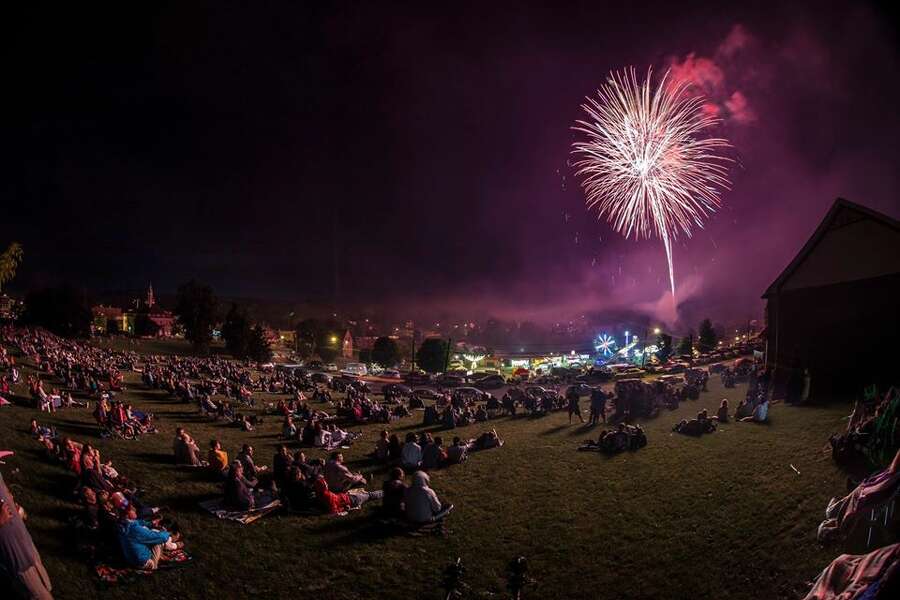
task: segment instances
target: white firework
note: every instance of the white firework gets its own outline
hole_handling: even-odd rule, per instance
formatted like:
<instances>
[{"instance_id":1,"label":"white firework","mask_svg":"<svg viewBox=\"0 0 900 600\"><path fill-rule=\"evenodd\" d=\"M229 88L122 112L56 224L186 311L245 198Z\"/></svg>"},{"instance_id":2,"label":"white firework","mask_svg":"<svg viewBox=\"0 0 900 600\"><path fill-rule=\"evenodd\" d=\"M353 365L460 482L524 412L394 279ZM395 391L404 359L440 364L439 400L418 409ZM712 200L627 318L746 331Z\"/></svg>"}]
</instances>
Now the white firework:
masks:
<instances>
[{"instance_id":1,"label":"white firework","mask_svg":"<svg viewBox=\"0 0 900 600\"><path fill-rule=\"evenodd\" d=\"M578 120L573 129L586 135L586 139L573 144L573 154L579 157L574 163L586 194L586 206L598 209L598 218L606 217L613 227L627 238L648 238L655 235L663 242L667 257L672 295L675 293L672 244L680 231L689 237L693 226L702 227L705 219L720 206L722 191L731 188L727 176L730 159L717 153L731 145L725 139L713 137L700 138L701 133L720 122L716 115L704 109L704 98L687 93L688 82L670 82L668 71L654 88L650 70L642 82L637 79L636 71L632 68L622 73L612 72L594 98L587 98L582 107L588 116L587 120Z\"/></svg>"}]
</instances>

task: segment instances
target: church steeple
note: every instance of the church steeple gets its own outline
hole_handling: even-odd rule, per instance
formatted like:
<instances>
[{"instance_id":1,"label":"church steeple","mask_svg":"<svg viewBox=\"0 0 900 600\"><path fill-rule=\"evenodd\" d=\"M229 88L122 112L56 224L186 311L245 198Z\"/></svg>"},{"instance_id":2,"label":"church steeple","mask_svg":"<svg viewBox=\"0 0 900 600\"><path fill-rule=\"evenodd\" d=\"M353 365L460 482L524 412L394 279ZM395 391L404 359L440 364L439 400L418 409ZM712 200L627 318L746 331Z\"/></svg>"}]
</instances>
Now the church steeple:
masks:
<instances>
[{"instance_id":1,"label":"church steeple","mask_svg":"<svg viewBox=\"0 0 900 600\"><path fill-rule=\"evenodd\" d=\"M147 308L152 308L155 304L155 298L152 285L152 281L150 281L148 287L146 302Z\"/></svg>"}]
</instances>

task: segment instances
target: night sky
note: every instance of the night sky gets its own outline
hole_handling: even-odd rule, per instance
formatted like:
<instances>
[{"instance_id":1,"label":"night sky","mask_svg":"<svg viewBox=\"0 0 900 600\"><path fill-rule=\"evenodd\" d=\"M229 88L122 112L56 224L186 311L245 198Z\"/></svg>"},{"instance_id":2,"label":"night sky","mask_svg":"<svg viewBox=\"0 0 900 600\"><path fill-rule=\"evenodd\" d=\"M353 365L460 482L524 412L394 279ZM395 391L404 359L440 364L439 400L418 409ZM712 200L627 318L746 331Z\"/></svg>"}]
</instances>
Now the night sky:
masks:
<instances>
[{"instance_id":1,"label":"night sky","mask_svg":"<svg viewBox=\"0 0 900 600\"><path fill-rule=\"evenodd\" d=\"M796 253L838 195L900 218L897 27L894 16L875 4L742 3L740 8L684 3L543 3L295 3L283 9L194 2L140 10L129 4L92 13L83 5L37 9L4 19L4 84L1 246L21 240L27 253L13 292L66 280L96 291L142 287L149 278L165 293L191 277L209 282L219 294L338 305L381 305L398 310L548 320L589 311L630 307L675 320L663 307L668 288L662 244L625 240L586 210L569 154L581 103L613 69L651 67L694 80L724 120L720 132L734 144L733 188L705 229L675 245L675 265L682 319L706 312L721 320L760 314L762 291Z\"/></svg>"}]
</instances>

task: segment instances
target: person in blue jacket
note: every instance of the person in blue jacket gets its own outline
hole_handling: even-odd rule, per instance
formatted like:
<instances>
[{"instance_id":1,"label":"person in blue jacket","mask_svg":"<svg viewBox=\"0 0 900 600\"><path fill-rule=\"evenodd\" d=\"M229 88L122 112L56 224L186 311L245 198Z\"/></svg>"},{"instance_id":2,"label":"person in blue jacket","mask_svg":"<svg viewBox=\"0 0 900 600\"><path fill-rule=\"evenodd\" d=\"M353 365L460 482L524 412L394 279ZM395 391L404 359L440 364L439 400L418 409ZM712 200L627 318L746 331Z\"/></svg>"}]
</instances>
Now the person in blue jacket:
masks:
<instances>
[{"instance_id":1,"label":"person in blue jacket","mask_svg":"<svg viewBox=\"0 0 900 600\"><path fill-rule=\"evenodd\" d=\"M154 529L145 521L138 519L134 505L130 504L124 510L119 523L119 541L125 560L130 566L147 570L156 570L165 545L169 542L174 542L169 532Z\"/></svg>"}]
</instances>

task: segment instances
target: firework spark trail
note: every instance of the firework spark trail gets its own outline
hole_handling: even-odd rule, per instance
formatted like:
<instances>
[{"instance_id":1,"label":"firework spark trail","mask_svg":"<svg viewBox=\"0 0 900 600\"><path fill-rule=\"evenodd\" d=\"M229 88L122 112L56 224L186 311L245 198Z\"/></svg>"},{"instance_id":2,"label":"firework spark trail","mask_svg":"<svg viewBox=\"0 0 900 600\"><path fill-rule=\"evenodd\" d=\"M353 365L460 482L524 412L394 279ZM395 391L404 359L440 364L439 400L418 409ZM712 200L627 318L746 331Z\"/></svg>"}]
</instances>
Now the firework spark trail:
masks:
<instances>
[{"instance_id":1,"label":"firework spark trail","mask_svg":"<svg viewBox=\"0 0 900 600\"><path fill-rule=\"evenodd\" d=\"M668 71L653 90L650 69L642 83L633 68L622 73L612 72L594 98L588 98L582 106L589 120L578 120L573 128L586 135L586 140L574 143L572 152L580 158L574 163L585 191L588 209L598 209L598 218L606 217L616 231L628 238L649 238L654 235L662 241L667 257L671 290L674 298L675 290L672 245L680 230L690 238L692 226L702 227L704 219L719 207L721 191L731 188L727 175L730 159L717 153L731 145L721 138L699 138L701 132L721 122L716 116L703 110L704 98L686 93L689 82L670 82Z\"/></svg>"}]
</instances>

